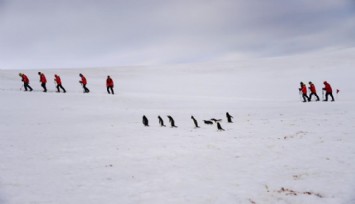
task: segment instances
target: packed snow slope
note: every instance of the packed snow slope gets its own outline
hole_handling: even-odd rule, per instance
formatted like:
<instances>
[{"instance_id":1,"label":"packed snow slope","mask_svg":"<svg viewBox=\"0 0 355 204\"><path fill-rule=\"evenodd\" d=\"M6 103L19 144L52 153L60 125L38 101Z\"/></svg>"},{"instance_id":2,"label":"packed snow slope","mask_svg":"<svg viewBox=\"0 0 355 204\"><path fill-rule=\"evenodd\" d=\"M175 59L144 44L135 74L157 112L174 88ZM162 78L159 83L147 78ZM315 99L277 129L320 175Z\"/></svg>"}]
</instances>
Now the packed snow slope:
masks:
<instances>
[{"instance_id":1,"label":"packed snow slope","mask_svg":"<svg viewBox=\"0 0 355 204\"><path fill-rule=\"evenodd\" d=\"M50 203L55 204L91 204L182 203L201 204L212 203L263 204L267 203L316 204L355 204L355 115L354 111L355 103L355 49L350 49L330 53L234 62L166 66L47 70L0 70L0 204ZM324 79L328 81L335 90L340 89L335 102L319 102L301 103L298 89L300 81L314 83L321 98ZM19 72L27 74L35 91L31 92L20 91L21 84ZM55 93L55 86L52 82L54 73L60 75L67 93ZM37 71L43 71L47 75L49 93L41 92ZM106 94L105 81L108 74L115 80L115 95ZM88 79L89 94L84 94L79 83L79 73L83 73ZM216 124L207 125L202 122L211 118L222 119L221 125L226 131L217 131ZM172 115L178 128L170 127L167 115ZM150 126L145 128L141 122L143 114L147 116ZM226 123L226 111L234 116L233 123ZM157 118L160 114L167 127L160 127ZM192 115L198 120L200 128L194 128Z\"/></svg>"}]
</instances>

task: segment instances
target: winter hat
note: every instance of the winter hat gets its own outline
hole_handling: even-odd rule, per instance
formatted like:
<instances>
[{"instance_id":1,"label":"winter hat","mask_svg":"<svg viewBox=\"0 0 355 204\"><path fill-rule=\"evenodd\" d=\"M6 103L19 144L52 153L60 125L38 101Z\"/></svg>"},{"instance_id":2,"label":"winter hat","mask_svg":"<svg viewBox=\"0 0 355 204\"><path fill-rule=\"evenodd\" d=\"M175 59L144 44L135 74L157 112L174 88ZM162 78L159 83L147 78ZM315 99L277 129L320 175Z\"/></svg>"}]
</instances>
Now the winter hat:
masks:
<instances>
[{"instance_id":1,"label":"winter hat","mask_svg":"<svg viewBox=\"0 0 355 204\"><path fill-rule=\"evenodd\" d=\"M309 84L312 84L311 80L310 82L309 80Z\"/></svg>"},{"instance_id":2,"label":"winter hat","mask_svg":"<svg viewBox=\"0 0 355 204\"><path fill-rule=\"evenodd\" d=\"M20 73L19 72L19 76L22 76L24 74Z\"/></svg>"}]
</instances>

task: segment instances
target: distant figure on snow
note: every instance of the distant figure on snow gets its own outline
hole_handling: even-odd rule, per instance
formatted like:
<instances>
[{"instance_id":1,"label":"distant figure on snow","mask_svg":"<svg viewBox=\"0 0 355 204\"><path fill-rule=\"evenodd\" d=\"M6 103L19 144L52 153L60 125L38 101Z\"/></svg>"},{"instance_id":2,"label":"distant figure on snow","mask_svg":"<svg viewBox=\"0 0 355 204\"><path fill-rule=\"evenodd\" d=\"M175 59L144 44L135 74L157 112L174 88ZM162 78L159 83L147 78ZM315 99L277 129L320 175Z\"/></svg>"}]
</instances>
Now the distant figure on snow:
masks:
<instances>
[{"instance_id":1,"label":"distant figure on snow","mask_svg":"<svg viewBox=\"0 0 355 204\"><path fill-rule=\"evenodd\" d=\"M325 87L322 89L326 92L325 96L325 100L323 101L328 101L328 96L331 96L332 98L331 102L332 101L335 101L332 93L332 88L330 84L326 81L324 81L324 82Z\"/></svg>"},{"instance_id":2,"label":"distant figure on snow","mask_svg":"<svg viewBox=\"0 0 355 204\"><path fill-rule=\"evenodd\" d=\"M221 122L222 120L223 119L218 119L212 118L209 120L216 122Z\"/></svg>"},{"instance_id":3,"label":"distant figure on snow","mask_svg":"<svg viewBox=\"0 0 355 204\"><path fill-rule=\"evenodd\" d=\"M320 100L318 95L317 95L315 86L310 80L309 85L310 85L309 88L310 92L311 92L309 96L309 101L313 100L312 99L312 96L315 95L317 99L315 100L318 101Z\"/></svg>"},{"instance_id":4,"label":"distant figure on snow","mask_svg":"<svg viewBox=\"0 0 355 204\"><path fill-rule=\"evenodd\" d=\"M195 127L195 128L199 128L197 120L193 117L195 116L191 116L192 121L193 120Z\"/></svg>"},{"instance_id":5,"label":"distant figure on snow","mask_svg":"<svg viewBox=\"0 0 355 204\"><path fill-rule=\"evenodd\" d=\"M166 116L169 118L169 121L171 125L171 127L178 127L174 125L176 124L175 123L173 118L169 115L170 116Z\"/></svg>"},{"instance_id":6,"label":"distant figure on snow","mask_svg":"<svg viewBox=\"0 0 355 204\"><path fill-rule=\"evenodd\" d=\"M23 87L24 86L25 91L29 91L26 89L30 89L28 90L33 91L32 87L29 86L29 81L28 77L24 74L23 73L19 73L19 75L22 79L23 84L24 83Z\"/></svg>"},{"instance_id":7,"label":"distant figure on snow","mask_svg":"<svg viewBox=\"0 0 355 204\"><path fill-rule=\"evenodd\" d=\"M208 120L203 120L205 124L209 125L213 125L213 122Z\"/></svg>"},{"instance_id":8,"label":"distant figure on snow","mask_svg":"<svg viewBox=\"0 0 355 204\"><path fill-rule=\"evenodd\" d=\"M107 76L106 85L108 94L114 94L114 89L113 91L114 83L111 77L109 76ZM110 91L111 89L111 93Z\"/></svg>"},{"instance_id":9,"label":"distant figure on snow","mask_svg":"<svg viewBox=\"0 0 355 204\"><path fill-rule=\"evenodd\" d=\"M142 121L144 125L144 126L148 127L149 126L149 122L146 116L144 114L143 116L143 120Z\"/></svg>"},{"instance_id":10,"label":"distant figure on snow","mask_svg":"<svg viewBox=\"0 0 355 204\"><path fill-rule=\"evenodd\" d=\"M54 77L55 77L54 80L57 85L56 87L57 89L58 94L60 91L60 87L62 89L65 94L66 92L66 91L62 85L61 79L59 75L55 74Z\"/></svg>"},{"instance_id":11,"label":"distant figure on snow","mask_svg":"<svg viewBox=\"0 0 355 204\"><path fill-rule=\"evenodd\" d=\"M226 115L228 123L233 123L232 120L233 116L231 116L227 111Z\"/></svg>"},{"instance_id":12,"label":"distant figure on snow","mask_svg":"<svg viewBox=\"0 0 355 204\"><path fill-rule=\"evenodd\" d=\"M299 89L300 93L302 93L303 101L304 102L310 101L310 100L307 95L307 90L306 85L302 82L300 82L300 86L301 86Z\"/></svg>"},{"instance_id":13,"label":"distant figure on snow","mask_svg":"<svg viewBox=\"0 0 355 204\"><path fill-rule=\"evenodd\" d=\"M221 126L219 122L217 122L217 130L220 131L224 131L224 130Z\"/></svg>"},{"instance_id":14,"label":"distant figure on snow","mask_svg":"<svg viewBox=\"0 0 355 204\"><path fill-rule=\"evenodd\" d=\"M163 119L159 116L158 115L159 123L161 126L161 127L165 127Z\"/></svg>"},{"instance_id":15,"label":"distant figure on snow","mask_svg":"<svg viewBox=\"0 0 355 204\"><path fill-rule=\"evenodd\" d=\"M84 93L88 93L91 91L85 86L87 85L87 81L84 75L80 73L79 75L81 78L82 79L78 82L82 84L84 91Z\"/></svg>"},{"instance_id":16,"label":"distant figure on snow","mask_svg":"<svg viewBox=\"0 0 355 204\"><path fill-rule=\"evenodd\" d=\"M39 77L40 75L40 80L39 80L41 83L42 88L43 86L44 91L42 92L47 92L46 84L47 82L46 78L44 74L40 72L38 72Z\"/></svg>"}]
</instances>

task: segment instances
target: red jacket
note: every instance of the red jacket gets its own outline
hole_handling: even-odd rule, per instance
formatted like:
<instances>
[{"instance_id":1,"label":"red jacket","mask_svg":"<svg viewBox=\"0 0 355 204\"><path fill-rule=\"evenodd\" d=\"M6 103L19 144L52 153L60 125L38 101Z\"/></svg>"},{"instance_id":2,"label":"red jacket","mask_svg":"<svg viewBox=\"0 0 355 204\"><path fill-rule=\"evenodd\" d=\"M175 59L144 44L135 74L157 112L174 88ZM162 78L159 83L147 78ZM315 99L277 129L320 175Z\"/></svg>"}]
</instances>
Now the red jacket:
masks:
<instances>
[{"instance_id":1,"label":"red jacket","mask_svg":"<svg viewBox=\"0 0 355 204\"><path fill-rule=\"evenodd\" d=\"M305 85L302 85L300 90L301 90L303 94L307 94L307 89Z\"/></svg>"},{"instance_id":2,"label":"red jacket","mask_svg":"<svg viewBox=\"0 0 355 204\"><path fill-rule=\"evenodd\" d=\"M57 84L57 85L61 85L61 78L57 75L55 75L55 79L54 79Z\"/></svg>"},{"instance_id":3,"label":"red jacket","mask_svg":"<svg viewBox=\"0 0 355 204\"><path fill-rule=\"evenodd\" d=\"M87 83L87 82L86 78L82 75L81 77L81 81L80 82L84 85L88 84Z\"/></svg>"},{"instance_id":4,"label":"red jacket","mask_svg":"<svg viewBox=\"0 0 355 204\"><path fill-rule=\"evenodd\" d=\"M106 86L109 87L113 87L114 86L114 82L113 82L112 78L107 78L106 82Z\"/></svg>"},{"instance_id":5,"label":"red jacket","mask_svg":"<svg viewBox=\"0 0 355 204\"><path fill-rule=\"evenodd\" d=\"M332 93L332 89L329 83L325 82L324 83L325 87L322 89L326 91L326 93Z\"/></svg>"},{"instance_id":6,"label":"red jacket","mask_svg":"<svg viewBox=\"0 0 355 204\"><path fill-rule=\"evenodd\" d=\"M316 89L314 84L310 84L309 90L310 88L311 93L316 93Z\"/></svg>"},{"instance_id":7,"label":"red jacket","mask_svg":"<svg viewBox=\"0 0 355 204\"><path fill-rule=\"evenodd\" d=\"M47 81L45 76L42 72L40 75L40 82L42 83L46 83Z\"/></svg>"},{"instance_id":8,"label":"red jacket","mask_svg":"<svg viewBox=\"0 0 355 204\"><path fill-rule=\"evenodd\" d=\"M29 81L28 77L24 74L22 74L22 80L23 82L28 84L29 82Z\"/></svg>"}]
</instances>

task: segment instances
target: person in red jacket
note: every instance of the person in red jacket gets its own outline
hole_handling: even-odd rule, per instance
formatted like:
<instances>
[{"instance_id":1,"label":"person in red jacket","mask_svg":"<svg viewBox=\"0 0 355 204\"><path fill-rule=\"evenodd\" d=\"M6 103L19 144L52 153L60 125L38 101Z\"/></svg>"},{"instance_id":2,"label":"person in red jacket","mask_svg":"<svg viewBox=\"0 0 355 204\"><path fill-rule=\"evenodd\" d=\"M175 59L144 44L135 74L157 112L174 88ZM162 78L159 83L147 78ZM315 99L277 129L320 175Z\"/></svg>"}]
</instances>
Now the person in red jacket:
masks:
<instances>
[{"instance_id":1,"label":"person in red jacket","mask_svg":"<svg viewBox=\"0 0 355 204\"><path fill-rule=\"evenodd\" d=\"M302 82L300 82L300 86L302 87L299 88L300 94L302 91L303 102L305 102L310 101L310 100L307 95L307 89L306 85Z\"/></svg>"},{"instance_id":2,"label":"person in red jacket","mask_svg":"<svg viewBox=\"0 0 355 204\"><path fill-rule=\"evenodd\" d=\"M59 87L60 88L62 89L65 94L66 92L66 91L62 85L61 79L60 76L59 77L56 73L54 76L55 77L54 80L57 85L56 87L57 89L58 94L60 91Z\"/></svg>"},{"instance_id":3,"label":"person in red jacket","mask_svg":"<svg viewBox=\"0 0 355 204\"><path fill-rule=\"evenodd\" d=\"M106 85L108 94L110 94L110 89L111 91L111 93L114 94L114 89L113 91L114 83L111 77L109 76L107 76Z\"/></svg>"},{"instance_id":4,"label":"person in red jacket","mask_svg":"<svg viewBox=\"0 0 355 204\"><path fill-rule=\"evenodd\" d=\"M38 72L39 77L40 75L40 80L39 80L41 83L42 88L43 86L44 91L42 92L47 92L46 84L47 82L46 78L44 74L40 72Z\"/></svg>"},{"instance_id":5,"label":"person in red jacket","mask_svg":"<svg viewBox=\"0 0 355 204\"><path fill-rule=\"evenodd\" d=\"M315 86L310 80L309 85L310 85L309 88L310 92L311 92L309 96L310 102L311 100L313 95L315 95L317 99L315 100L318 101L320 100L318 95L317 95Z\"/></svg>"},{"instance_id":6,"label":"person in red jacket","mask_svg":"<svg viewBox=\"0 0 355 204\"><path fill-rule=\"evenodd\" d=\"M87 81L84 75L80 73L79 76L81 77L81 81L78 82L81 83L84 89L84 93L88 93L91 91L85 86L87 85Z\"/></svg>"},{"instance_id":7,"label":"person in red jacket","mask_svg":"<svg viewBox=\"0 0 355 204\"><path fill-rule=\"evenodd\" d=\"M331 96L332 98L331 102L332 101L335 101L332 93L332 88L330 84L326 81L324 81L325 88L324 86L323 90L326 92L325 96L325 100L322 101L328 101L328 96Z\"/></svg>"},{"instance_id":8,"label":"person in red jacket","mask_svg":"<svg viewBox=\"0 0 355 204\"><path fill-rule=\"evenodd\" d=\"M29 81L28 77L24 74L23 73L19 73L19 75L22 79L23 84L24 82L24 87L25 91L28 91L27 89L31 90L29 91L34 91L33 90L31 86L29 86Z\"/></svg>"}]
</instances>

